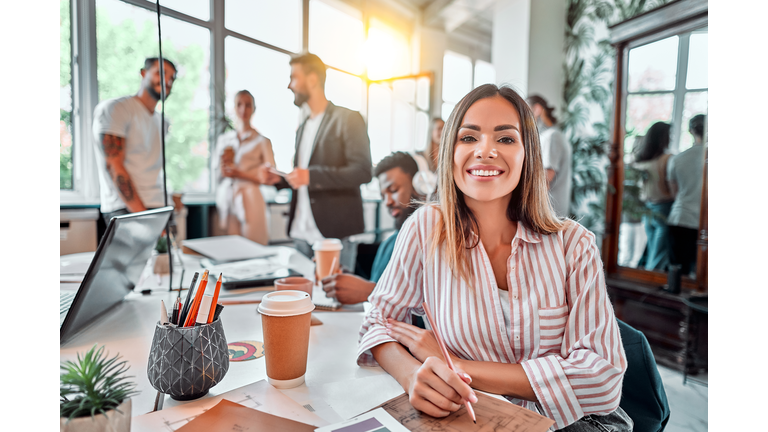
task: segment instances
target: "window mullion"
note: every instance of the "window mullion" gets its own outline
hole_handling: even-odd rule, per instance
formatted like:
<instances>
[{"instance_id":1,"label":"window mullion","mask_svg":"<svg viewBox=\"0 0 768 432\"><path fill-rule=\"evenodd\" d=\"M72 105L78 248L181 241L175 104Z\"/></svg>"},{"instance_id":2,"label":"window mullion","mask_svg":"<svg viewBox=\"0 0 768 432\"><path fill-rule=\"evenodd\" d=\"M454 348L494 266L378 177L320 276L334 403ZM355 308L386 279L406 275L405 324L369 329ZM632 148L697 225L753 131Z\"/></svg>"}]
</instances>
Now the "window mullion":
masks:
<instances>
[{"instance_id":1,"label":"window mullion","mask_svg":"<svg viewBox=\"0 0 768 432\"><path fill-rule=\"evenodd\" d=\"M96 25L95 0L73 1L72 18L72 33L73 71L72 75L73 95L73 130L74 134L73 171L77 201L94 202L99 202L99 184L95 158L92 147L95 143L92 134L92 113L98 102L98 92L96 58Z\"/></svg>"},{"instance_id":2,"label":"window mullion","mask_svg":"<svg viewBox=\"0 0 768 432\"><path fill-rule=\"evenodd\" d=\"M683 130L682 119L685 101L686 86L687 68L689 53L690 32L679 36L679 45L677 67L676 85L674 95L674 108L672 120L671 143L674 147L675 152L679 149L681 134Z\"/></svg>"}]
</instances>

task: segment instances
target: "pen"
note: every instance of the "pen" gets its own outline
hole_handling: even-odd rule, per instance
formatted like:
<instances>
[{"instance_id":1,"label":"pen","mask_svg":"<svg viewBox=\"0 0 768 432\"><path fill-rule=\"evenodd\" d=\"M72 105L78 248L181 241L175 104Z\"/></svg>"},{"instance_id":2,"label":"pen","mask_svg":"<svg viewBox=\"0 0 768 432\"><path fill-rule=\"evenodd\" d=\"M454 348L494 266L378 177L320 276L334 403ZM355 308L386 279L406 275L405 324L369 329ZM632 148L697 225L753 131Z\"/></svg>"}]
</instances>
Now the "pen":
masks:
<instances>
[{"instance_id":1,"label":"pen","mask_svg":"<svg viewBox=\"0 0 768 432\"><path fill-rule=\"evenodd\" d=\"M217 303L220 289L222 282L222 273L220 273L216 284L208 317L207 318L207 323L213 322Z\"/></svg>"},{"instance_id":2,"label":"pen","mask_svg":"<svg viewBox=\"0 0 768 432\"><path fill-rule=\"evenodd\" d=\"M456 372L456 370L449 355L448 351L435 325L435 322L431 314L426 302L422 302L422 306L424 309L431 328L438 343L441 349L443 355L448 366L452 371ZM469 401L467 400L465 404L469 413L475 424L476 424L476 419L475 414Z\"/></svg>"},{"instance_id":3,"label":"pen","mask_svg":"<svg viewBox=\"0 0 768 432\"><path fill-rule=\"evenodd\" d=\"M171 323L174 324L178 324L179 311L180 305L180 298L177 298L175 302L174 300L174 305L172 311Z\"/></svg>"},{"instance_id":4,"label":"pen","mask_svg":"<svg viewBox=\"0 0 768 432\"><path fill-rule=\"evenodd\" d=\"M196 283L199 276L199 272L195 272L189 289L185 300L184 305L179 314L177 325L181 325L184 321L186 317L189 310L190 305L190 301Z\"/></svg>"},{"instance_id":5,"label":"pen","mask_svg":"<svg viewBox=\"0 0 768 432\"><path fill-rule=\"evenodd\" d=\"M186 327L191 326L195 323L197 316L198 311L207 285L208 279L208 270L206 270L203 275L203 276L199 285L194 299L188 315L183 326Z\"/></svg>"}]
</instances>

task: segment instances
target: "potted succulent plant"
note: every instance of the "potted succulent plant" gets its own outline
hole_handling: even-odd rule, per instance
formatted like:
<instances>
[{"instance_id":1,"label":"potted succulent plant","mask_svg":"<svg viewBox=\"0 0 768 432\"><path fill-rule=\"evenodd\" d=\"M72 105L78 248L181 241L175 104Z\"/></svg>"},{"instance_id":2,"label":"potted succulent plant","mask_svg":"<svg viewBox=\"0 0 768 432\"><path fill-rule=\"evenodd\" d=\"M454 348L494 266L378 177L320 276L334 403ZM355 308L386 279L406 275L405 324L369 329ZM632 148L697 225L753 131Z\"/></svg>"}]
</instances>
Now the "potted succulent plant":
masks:
<instances>
[{"instance_id":1,"label":"potted succulent plant","mask_svg":"<svg viewBox=\"0 0 768 432\"><path fill-rule=\"evenodd\" d=\"M110 357L104 353L104 345L98 348L95 344L84 356L78 354L76 362L68 360L61 363L60 388L60 431L82 432L87 431L104 431L129 432L131 420L131 396L136 395L135 386L125 374L128 368L126 361L119 361L119 356Z\"/></svg>"}]
</instances>

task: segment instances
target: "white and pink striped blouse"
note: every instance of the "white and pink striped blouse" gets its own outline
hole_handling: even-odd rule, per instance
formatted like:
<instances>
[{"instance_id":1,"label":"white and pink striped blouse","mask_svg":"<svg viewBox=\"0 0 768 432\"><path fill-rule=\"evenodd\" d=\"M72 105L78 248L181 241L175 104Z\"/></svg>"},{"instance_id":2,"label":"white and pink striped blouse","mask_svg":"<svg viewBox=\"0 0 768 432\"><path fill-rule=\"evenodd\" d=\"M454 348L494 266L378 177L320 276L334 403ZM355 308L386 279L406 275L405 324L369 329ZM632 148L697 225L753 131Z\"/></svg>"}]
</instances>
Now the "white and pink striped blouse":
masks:
<instances>
[{"instance_id":1,"label":"white and pink striped blouse","mask_svg":"<svg viewBox=\"0 0 768 432\"><path fill-rule=\"evenodd\" d=\"M510 308L511 334L506 328L498 289L489 259L482 244L471 250L471 287L453 275L439 252L431 261L427 261L428 243L439 212L431 206L425 206L413 213L400 230L390 262L369 298L372 307L361 326L357 363L362 366L377 366L369 349L382 343L395 341L385 333L382 317L410 323L411 312L423 316L422 302L426 301L431 309L448 349L458 357L469 360L521 364L538 399L538 403L508 397L512 402L538 412L554 420L556 428L562 428L589 414L607 415L619 406L623 376L626 369L626 359L614 313L606 292L601 258L592 233L576 222L569 221L563 231L550 235L537 234L519 222L507 263L507 279Z\"/></svg>"}]
</instances>

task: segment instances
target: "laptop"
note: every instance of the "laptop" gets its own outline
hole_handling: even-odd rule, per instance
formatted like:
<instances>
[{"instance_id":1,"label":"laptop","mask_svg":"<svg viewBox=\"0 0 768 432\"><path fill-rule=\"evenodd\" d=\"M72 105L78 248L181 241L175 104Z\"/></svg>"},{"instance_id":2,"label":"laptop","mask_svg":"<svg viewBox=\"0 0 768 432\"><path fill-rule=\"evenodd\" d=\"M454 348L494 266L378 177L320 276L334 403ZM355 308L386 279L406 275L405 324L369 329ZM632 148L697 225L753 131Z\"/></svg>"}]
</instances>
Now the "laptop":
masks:
<instances>
[{"instance_id":1,"label":"laptop","mask_svg":"<svg viewBox=\"0 0 768 432\"><path fill-rule=\"evenodd\" d=\"M173 211L172 205L166 207L113 217L110 221L78 289L74 292L61 289L60 344L63 344L85 328L93 323L118 304L131 292L138 281L149 258Z\"/></svg>"}]
</instances>

